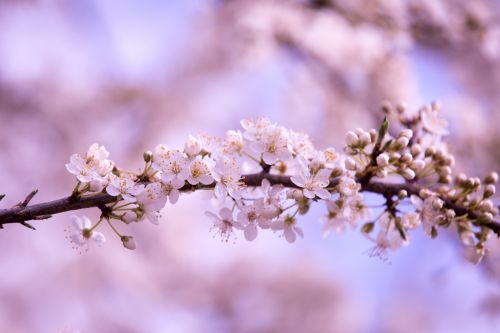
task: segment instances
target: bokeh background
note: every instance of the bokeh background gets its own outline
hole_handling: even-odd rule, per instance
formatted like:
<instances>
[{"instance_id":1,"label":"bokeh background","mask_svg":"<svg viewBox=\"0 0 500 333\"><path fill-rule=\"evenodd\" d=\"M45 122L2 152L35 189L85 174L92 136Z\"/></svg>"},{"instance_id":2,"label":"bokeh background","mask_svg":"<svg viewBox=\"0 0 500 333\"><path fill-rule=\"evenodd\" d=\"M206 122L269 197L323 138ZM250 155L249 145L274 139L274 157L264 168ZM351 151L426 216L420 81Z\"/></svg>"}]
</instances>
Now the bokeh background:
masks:
<instances>
[{"instance_id":1,"label":"bokeh background","mask_svg":"<svg viewBox=\"0 0 500 333\"><path fill-rule=\"evenodd\" d=\"M14 204L35 188L41 189L34 202L67 196L76 182L64 167L73 152L84 152L94 141L105 145L118 165L134 170L140 167L142 152L160 143L181 147L188 134L202 132L217 135L238 127L239 119L263 114L286 126L309 133L318 147L342 149L343 137L347 129L375 127L383 117L378 108L383 101L404 102L412 111L434 100L440 100L453 133L448 137L457 158L457 169L477 176L500 167L500 93L500 3L492 0L356 0L96 1L1 0L0 4L0 192L8 195L0 204L3 208ZM307 237L291 245L270 232L249 243L240 235L235 243L223 243L208 232L210 224L203 212L212 208L202 195L181 196L178 205L165 207L160 227L144 223L122 228L137 239L138 250L128 252L107 229L108 243L83 255L72 250L64 234L71 212L36 223L37 232L13 224L0 231L0 332L189 332L500 332L500 241L491 240L489 254L478 267L466 262L455 234L443 232L434 241L414 232L411 246L391 254L387 263L365 254L373 245L356 230L323 239L318 221L325 208L319 205L300 221ZM377 196L366 195L369 203L381 202ZM83 212L96 219L96 210Z\"/></svg>"}]
</instances>

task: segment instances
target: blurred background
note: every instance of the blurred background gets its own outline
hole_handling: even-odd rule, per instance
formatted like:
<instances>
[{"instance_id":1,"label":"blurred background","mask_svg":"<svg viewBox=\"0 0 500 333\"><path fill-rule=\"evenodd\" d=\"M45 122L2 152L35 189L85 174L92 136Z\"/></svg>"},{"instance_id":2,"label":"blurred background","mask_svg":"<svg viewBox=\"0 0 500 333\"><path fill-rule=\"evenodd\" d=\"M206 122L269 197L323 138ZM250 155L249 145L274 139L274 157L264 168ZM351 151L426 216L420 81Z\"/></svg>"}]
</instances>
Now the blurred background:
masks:
<instances>
[{"instance_id":1,"label":"blurred background","mask_svg":"<svg viewBox=\"0 0 500 333\"><path fill-rule=\"evenodd\" d=\"M68 195L76 182L63 166L74 152L84 153L93 142L105 145L118 165L136 171L141 165L142 153L160 143L178 148L191 132L221 135L228 129L236 129L241 118L265 115L286 126L309 133L317 147L342 149L344 133L349 129L375 127L383 117L378 108L383 101L404 102L411 110L438 99L451 126L449 141L457 158L457 169L476 176L500 168L500 93L500 3L492 0L328 0L124 1L0 0L0 193L8 194L1 204L2 208L15 204L36 187L41 190L33 202L47 201ZM240 234L235 243L222 243L209 232L210 223L202 212L211 209L210 202L196 194L181 196L178 205L165 207L160 227L142 223L121 229L124 233L134 235L139 249L130 252L104 227L109 242L80 256L63 236L73 213L63 213L49 220L36 222L37 232L13 224L0 231L0 332L249 332L500 332L500 241L492 239L489 254L478 267L466 262L456 234L443 232L434 241L414 232L411 246L390 254L388 263L366 255L372 244L356 230L322 239L319 219L325 208L320 204L300 220L306 237L292 245L270 232L249 243ZM367 195L369 203L381 202L379 197ZM80 212L96 219L96 210Z\"/></svg>"}]
</instances>

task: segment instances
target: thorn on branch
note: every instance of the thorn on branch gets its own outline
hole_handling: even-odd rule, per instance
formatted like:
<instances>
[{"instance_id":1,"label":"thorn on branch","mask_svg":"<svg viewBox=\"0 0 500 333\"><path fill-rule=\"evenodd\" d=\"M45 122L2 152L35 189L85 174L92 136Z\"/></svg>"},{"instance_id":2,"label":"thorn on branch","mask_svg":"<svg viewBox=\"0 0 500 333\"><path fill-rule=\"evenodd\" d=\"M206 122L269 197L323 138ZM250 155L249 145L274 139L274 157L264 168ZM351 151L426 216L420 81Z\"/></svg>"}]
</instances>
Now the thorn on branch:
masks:
<instances>
[{"instance_id":1,"label":"thorn on branch","mask_svg":"<svg viewBox=\"0 0 500 333\"><path fill-rule=\"evenodd\" d=\"M38 192L38 190L34 190L28 194L24 200L16 205L16 206L24 208L25 206L26 208L29 203Z\"/></svg>"},{"instance_id":2,"label":"thorn on branch","mask_svg":"<svg viewBox=\"0 0 500 333\"><path fill-rule=\"evenodd\" d=\"M20 222L20 224L30 229L35 230L37 229L28 223L24 221L22 222Z\"/></svg>"},{"instance_id":3,"label":"thorn on branch","mask_svg":"<svg viewBox=\"0 0 500 333\"><path fill-rule=\"evenodd\" d=\"M40 215L42 216L37 216L32 219L34 220L43 220L48 219L52 217L52 215Z\"/></svg>"}]
</instances>

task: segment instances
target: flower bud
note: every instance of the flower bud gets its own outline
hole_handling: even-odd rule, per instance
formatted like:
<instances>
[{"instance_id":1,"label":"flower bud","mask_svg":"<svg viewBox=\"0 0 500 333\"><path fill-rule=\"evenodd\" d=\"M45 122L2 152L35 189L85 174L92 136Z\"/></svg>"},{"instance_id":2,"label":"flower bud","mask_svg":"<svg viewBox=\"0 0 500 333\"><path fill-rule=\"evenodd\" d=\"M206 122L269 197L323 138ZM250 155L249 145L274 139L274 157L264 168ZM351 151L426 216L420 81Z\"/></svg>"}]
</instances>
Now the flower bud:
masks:
<instances>
[{"instance_id":1,"label":"flower bud","mask_svg":"<svg viewBox=\"0 0 500 333\"><path fill-rule=\"evenodd\" d=\"M412 170L408 168L402 170L401 174L405 179L410 180L415 178L415 172Z\"/></svg>"},{"instance_id":2,"label":"flower bud","mask_svg":"<svg viewBox=\"0 0 500 333\"><path fill-rule=\"evenodd\" d=\"M134 222L138 220L138 218L137 214L133 211L127 211L121 216L121 220L125 223L130 224L128 223Z\"/></svg>"},{"instance_id":3,"label":"flower bud","mask_svg":"<svg viewBox=\"0 0 500 333\"><path fill-rule=\"evenodd\" d=\"M192 157L196 156L201 152L202 148L202 144L200 140L191 135L189 135L187 142L186 142L184 147L184 151L188 156Z\"/></svg>"},{"instance_id":4,"label":"flower bud","mask_svg":"<svg viewBox=\"0 0 500 333\"><path fill-rule=\"evenodd\" d=\"M407 147L407 146L409 143L409 139L406 137L401 137L396 140L396 144L400 147L401 147L400 149Z\"/></svg>"},{"instance_id":5,"label":"flower bud","mask_svg":"<svg viewBox=\"0 0 500 333\"><path fill-rule=\"evenodd\" d=\"M496 172L492 172L492 173L488 175L485 179L485 184L494 184L498 182L498 173Z\"/></svg>"},{"instance_id":6,"label":"flower bud","mask_svg":"<svg viewBox=\"0 0 500 333\"><path fill-rule=\"evenodd\" d=\"M359 139L360 143L364 146L368 145L371 141L371 138L369 134L370 133L364 132L359 136Z\"/></svg>"},{"instance_id":7,"label":"flower bud","mask_svg":"<svg viewBox=\"0 0 500 333\"><path fill-rule=\"evenodd\" d=\"M375 129L371 129L369 132L370 138L372 143L375 143L377 136L377 131Z\"/></svg>"},{"instance_id":8,"label":"flower bud","mask_svg":"<svg viewBox=\"0 0 500 333\"><path fill-rule=\"evenodd\" d=\"M463 173L461 173L456 176L455 180L457 184L462 185L467 179L466 175Z\"/></svg>"},{"instance_id":9,"label":"flower bud","mask_svg":"<svg viewBox=\"0 0 500 333\"><path fill-rule=\"evenodd\" d=\"M422 147L418 144L413 144L410 149L410 151L411 153L414 157L419 155L422 151Z\"/></svg>"},{"instance_id":10,"label":"flower bud","mask_svg":"<svg viewBox=\"0 0 500 333\"><path fill-rule=\"evenodd\" d=\"M483 200L480 205L480 209L484 211L488 211L488 212L492 211L494 206L491 200Z\"/></svg>"},{"instance_id":11,"label":"flower bud","mask_svg":"<svg viewBox=\"0 0 500 333\"><path fill-rule=\"evenodd\" d=\"M379 155L376 160L378 166L383 167L389 165L389 158L388 154L384 153L383 153Z\"/></svg>"},{"instance_id":12,"label":"flower bud","mask_svg":"<svg viewBox=\"0 0 500 333\"><path fill-rule=\"evenodd\" d=\"M425 167L425 161L421 160L414 160L412 164L413 169L418 173L422 171Z\"/></svg>"},{"instance_id":13,"label":"flower bud","mask_svg":"<svg viewBox=\"0 0 500 333\"><path fill-rule=\"evenodd\" d=\"M147 163L151 161L153 154L151 151L146 151L145 153L144 151L143 158L146 163Z\"/></svg>"},{"instance_id":14,"label":"flower bud","mask_svg":"<svg viewBox=\"0 0 500 333\"><path fill-rule=\"evenodd\" d=\"M409 139L411 139L413 135L413 131L410 129L406 129L402 130L399 134L400 137L405 137Z\"/></svg>"},{"instance_id":15,"label":"flower bud","mask_svg":"<svg viewBox=\"0 0 500 333\"><path fill-rule=\"evenodd\" d=\"M122 243L124 247L130 250L135 250L136 248L136 244L134 238L131 236L122 236L121 239Z\"/></svg>"},{"instance_id":16,"label":"flower bud","mask_svg":"<svg viewBox=\"0 0 500 333\"><path fill-rule=\"evenodd\" d=\"M413 156L409 153L404 153L401 158L400 160L401 162L406 164L412 161L413 160Z\"/></svg>"},{"instance_id":17,"label":"flower bud","mask_svg":"<svg viewBox=\"0 0 500 333\"><path fill-rule=\"evenodd\" d=\"M401 200L407 197L408 195L407 191L403 189L399 191L398 194L398 198Z\"/></svg>"},{"instance_id":18,"label":"flower bud","mask_svg":"<svg viewBox=\"0 0 500 333\"><path fill-rule=\"evenodd\" d=\"M444 204L442 200L438 198L436 198L432 201L432 205L433 209L438 210L439 210L443 208L443 204Z\"/></svg>"},{"instance_id":19,"label":"flower bud","mask_svg":"<svg viewBox=\"0 0 500 333\"><path fill-rule=\"evenodd\" d=\"M345 159L345 166L348 170L355 171L357 167L356 162L353 158L349 157Z\"/></svg>"},{"instance_id":20,"label":"flower bud","mask_svg":"<svg viewBox=\"0 0 500 333\"><path fill-rule=\"evenodd\" d=\"M367 234L372 232L374 228L374 223L372 222L368 222L370 223L365 223L362 227L362 232Z\"/></svg>"},{"instance_id":21,"label":"flower bud","mask_svg":"<svg viewBox=\"0 0 500 333\"><path fill-rule=\"evenodd\" d=\"M357 144L358 142L358 136L352 131L347 132L345 139L347 144L347 145L352 146Z\"/></svg>"},{"instance_id":22,"label":"flower bud","mask_svg":"<svg viewBox=\"0 0 500 333\"><path fill-rule=\"evenodd\" d=\"M425 152L425 157L431 157L435 155L436 153L436 148L434 147L428 147Z\"/></svg>"},{"instance_id":23,"label":"flower bud","mask_svg":"<svg viewBox=\"0 0 500 333\"><path fill-rule=\"evenodd\" d=\"M496 191L496 187L494 186L496 185L490 184L486 186L484 192L483 197L486 198L492 197L495 193Z\"/></svg>"}]
</instances>

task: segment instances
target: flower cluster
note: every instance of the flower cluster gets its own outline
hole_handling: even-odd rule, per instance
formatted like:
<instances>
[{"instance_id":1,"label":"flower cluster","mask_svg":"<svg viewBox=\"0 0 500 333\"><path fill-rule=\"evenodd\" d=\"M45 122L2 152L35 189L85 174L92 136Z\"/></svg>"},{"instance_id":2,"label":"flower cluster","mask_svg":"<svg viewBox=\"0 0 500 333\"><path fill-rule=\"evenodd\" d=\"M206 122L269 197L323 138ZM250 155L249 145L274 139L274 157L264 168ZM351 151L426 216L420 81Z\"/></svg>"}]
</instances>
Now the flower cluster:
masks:
<instances>
[{"instance_id":1,"label":"flower cluster","mask_svg":"<svg viewBox=\"0 0 500 333\"><path fill-rule=\"evenodd\" d=\"M345 155L332 148L317 150L306 134L288 129L262 117L241 121L242 130L229 130L224 138L190 135L181 149L174 149L162 144L144 154L145 167L138 173L132 173L119 169L109 158L109 154L103 146L92 145L85 156L74 154L66 168L79 179L72 196L76 199L106 193L116 199L110 203L97 206L101 209L101 218L93 227L85 217L70 237L77 246L105 238L93 230L105 220L129 250L136 247L133 237L122 235L112 223L117 221L125 224L147 220L158 225L161 209L169 202L175 205L181 193L199 190L211 190L218 206L218 213L207 212L213 231L226 242L240 229L247 240L252 241L265 229L280 233L289 243L304 235L296 216L306 214L314 202L325 201L328 213L322 217L325 235L331 231L340 232L364 222L362 230L376 245L370 253L385 258L387 249L394 250L409 243L411 231L421 226L426 234L435 237L439 227L453 227L457 229L461 239L468 248L468 257L477 263L484 253L484 243L494 229L498 209L492 201L498 176L494 172L484 180L484 187L478 178L469 178L464 175L452 176L453 159L442 139L447 132L446 122L439 117L437 103L421 109L416 115L408 115L405 109L385 105L383 109L389 118L396 118L402 127L396 135L391 135L386 118L378 130L359 129L346 133ZM364 202L361 191L370 191L381 194L385 199L383 212L374 220L370 220L371 212ZM415 209L403 212L399 208L400 203L411 203ZM378 234L371 236L376 228Z\"/></svg>"}]
</instances>

